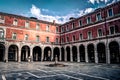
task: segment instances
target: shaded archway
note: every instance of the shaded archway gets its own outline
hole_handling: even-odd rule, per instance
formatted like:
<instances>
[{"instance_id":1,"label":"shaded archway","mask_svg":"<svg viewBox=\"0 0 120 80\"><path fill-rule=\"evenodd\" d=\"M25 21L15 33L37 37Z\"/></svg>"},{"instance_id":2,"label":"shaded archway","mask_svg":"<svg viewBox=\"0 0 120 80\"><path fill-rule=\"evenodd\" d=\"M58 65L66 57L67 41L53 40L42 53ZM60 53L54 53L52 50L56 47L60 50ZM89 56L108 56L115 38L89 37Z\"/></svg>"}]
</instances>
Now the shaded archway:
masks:
<instances>
[{"instance_id":1,"label":"shaded archway","mask_svg":"<svg viewBox=\"0 0 120 80\"><path fill-rule=\"evenodd\" d=\"M15 45L11 45L10 47L9 45L8 54L8 61L17 61L18 59L18 47Z\"/></svg>"},{"instance_id":2,"label":"shaded archway","mask_svg":"<svg viewBox=\"0 0 120 80\"><path fill-rule=\"evenodd\" d=\"M22 47L21 56L21 61L28 61L28 57L30 56L30 50L29 46L24 46Z\"/></svg>"},{"instance_id":3,"label":"shaded archway","mask_svg":"<svg viewBox=\"0 0 120 80\"><path fill-rule=\"evenodd\" d=\"M80 62L85 62L85 49L84 45L80 45L79 47L80 57Z\"/></svg>"},{"instance_id":4,"label":"shaded archway","mask_svg":"<svg viewBox=\"0 0 120 80\"><path fill-rule=\"evenodd\" d=\"M41 61L41 57L42 51L40 47L38 46L37 46L33 48L33 61Z\"/></svg>"},{"instance_id":5,"label":"shaded archway","mask_svg":"<svg viewBox=\"0 0 120 80\"><path fill-rule=\"evenodd\" d=\"M59 62L59 60L60 52L58 47L55 47L54 50L53 60L55 60L56 55Z\"/></svg>"},{"instance_id":6,"label":"shaded archway","mask_svg":"<svg viewBox=\"0 0 120 80\"><path fill-rule=\"evenodd\" d=\"M97 46L98 58L98 62L101 63L106 63L106 56L105 45L103 43L99 43Z\"/></svg>"},{"instance_id":7,"label":"shaded archway","mask_svg":"<svg viewBox=\"0 0 120 80\"><path fill-rule=\"evenodd\" d=\"M66 47L67 57L67 61L70 61L70 47L68 46Z\"/></svg>"},{"instance_id":8,"label":"shaded archway","mask_svg":"<svg viewBox=\"0 0 120 80\"><path fill-rule=\"evenodd\" d=\"M73 61L77 62L77 48L78 47L74 46L72 48L72 53Z\"/></svg>"},{"instance_id":9,"label":"shaded archway","mask_svg":"<svg viewBox=\"0 0 120 80\"><path fill-rule=\"evenodd\" d=\"M87 47L88 54L88 58L89 62L95 62L94 49L94 45L93 44L89 44Z\"/></svg>"},{"instance_id":10,"label":"shaded archway","mask_svg":"<svg viewBox=\"0 0 120 80\"><path fill-rule=\"evenodd\" d=\"M51 48L49 47L45 47L44 52L44 56L43 60L46 61L51 61L51 57L52 53L51 52Z\"/></svg>"},{"instance_id":11,"label":"shaded archway","mask_svg":"<svg viewBox=\"0 0 120 80\"><path fill-rule=\"evenodd\" d=\"M120 63L120 58L119 45L117 42L114 41L109 44L110 56L110 62L113 63Z\"/></svg>"},{"instance_id":12,"label":"shaded archway","mask_svg":"<svg viewBox=\"0 0 120 80\"><path fill-rule=\"evenodd\" d=\"M0 44L0 61L4 61L5 51L5 46L2 44Z\"/></svg>"},{"instance_id":13,"label":"shaded archway","mask_svg":"<svg viewBox=\"0 0 120 80\"><path fill-rule=\"evenodd\" d=\"M63 46L61 49L61 61L65 61L64 55L65 55Z\"/></svg>"}]
</instances>

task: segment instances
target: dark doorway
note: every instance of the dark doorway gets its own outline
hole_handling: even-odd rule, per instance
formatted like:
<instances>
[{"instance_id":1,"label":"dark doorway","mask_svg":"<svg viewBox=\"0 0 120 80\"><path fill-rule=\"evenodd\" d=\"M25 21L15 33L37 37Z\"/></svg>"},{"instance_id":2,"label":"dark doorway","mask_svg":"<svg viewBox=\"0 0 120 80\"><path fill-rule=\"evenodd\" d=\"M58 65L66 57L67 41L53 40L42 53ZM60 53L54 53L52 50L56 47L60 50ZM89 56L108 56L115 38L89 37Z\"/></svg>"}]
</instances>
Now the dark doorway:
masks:
<instances>
[{"instance_id":1,"label":"dark doorway","mask_svg":"<svg viewBox=\"0 0 120 80\"><path fill-rule=\"evenodd\" d=\"M41 53L42 55L41 48L38 46L37 46L33 48L33 61L41 61Z\"/></svg>"},{"instance_id":2,"label":"dark doorway","mask_svg":"<svg viewBox=\"0 0 120 80\"><path fill-rule=\"evenodd\" d=\"M28 59L30 56L30 48L28 46L24 46L22 47L21 56L21 61L28 61Z\"/></svg>"},{"instance_id":3,"label":"dark doorway","mask_svg":"<svg viewBox=\"0 0 120 80\"><path fill-rule=\"evenodd\" d=\"M56 55L59 62L59 60L60 52L58 47L55 47L54 50L53 60L55 61L55 60Z\"/></svg>"},{"instance_id":4,"label":"dark doorway","mask_svg":"<svg viewBox=\"0 0 120 80\"><path fill-rule=\"evenodd\" d=\"M5 46L2 44L0 44L0 61L4 61L5 51Z\"/></svg>"},{"instance_id":5,"label":"dark doorway","mask_svg":"<svg viewBox=\"0 0 120 80\"><path fill-rule=\"evenodd\" d=\"M80 45L79 49L80 55L80 62L85 62L85 49L84 45Z\"/></svg>"},{"instance_id":6,"label":"dark doorway","mask_svg":"<svg viewBox=\"0 0 120 80\"><path fill-rule=\"evenodd\" d=\"M51 61L51 57L52 53L51 52L51 48L49 47L45 47L44 52L44 59L42 60L47 61Z\"/></svg>"},{"instance_id":7,"label":"dark doorway","mask_svg":"<svg viewBox=\"0 0 120 80\"><path fill-rule=\"evenodd\" d=\"M88 53L88 58L89 62L95 62L94 49L94 45L93 44L89 44L87 47Z\"/></svg>"},{"instance_id":8,"label":"dark doorway","mask_svg":"<svg viewBox=\"0 0 120 80\"><path fill-rule=\"evenodd\" d=\"M60 60L65 61L64 54L65 56L64 49L62 46L61 51L61 57L62 59Z\"/></svg>"},{"instance_id":9,"label":"dark doorway","mask_svg":"<svg viewBox=\"0 0 120 80\"><path fill-rule=\"evenodd\" d=\"M106 56L105 45L103 43L99 43L97 46L98 58L98 62L101 63L106 63Z\"/></svg>"},{"instance_id":10,"label":"dark doorway","mask_svg":"<svg viewBox=\"0 0 120 80\"><path fill-rule=\"evenodd\" d=\"M17 61L18 59L18 47L16 45L12 45L9 47L8 54L8 61Z\"/></svg>"},{"instance_id":11,"label":"dark doorway","mask_svg":"<svg viewBox=\"0 0 120 80\"><path fill-rule=\"evenodd\" d=\"M68 46L66 47L67 55L67 61L70 61L70 47Z\"/></svg>"},{"instance_id":12,"label":"dark doorway","mask_svg":"<svg viewBox=\"0 0 120 80\"><path fill-rule=\"evenodd\" d=\"M77 48L78 47L74 46L72 48L72 53L73 61L77 62Z\"/></svg>"},{"instance_id":13,"label":"dark doorway","mask_svg":"<svg viewBox=\"0 0 120 80\"><path fill-rule=\"evenodd\" d=\"M120 58L119 45L117 42L114 41L109 44L110 56L110 62L113 63L120 63Z\"/></svg>"}]
</instances>

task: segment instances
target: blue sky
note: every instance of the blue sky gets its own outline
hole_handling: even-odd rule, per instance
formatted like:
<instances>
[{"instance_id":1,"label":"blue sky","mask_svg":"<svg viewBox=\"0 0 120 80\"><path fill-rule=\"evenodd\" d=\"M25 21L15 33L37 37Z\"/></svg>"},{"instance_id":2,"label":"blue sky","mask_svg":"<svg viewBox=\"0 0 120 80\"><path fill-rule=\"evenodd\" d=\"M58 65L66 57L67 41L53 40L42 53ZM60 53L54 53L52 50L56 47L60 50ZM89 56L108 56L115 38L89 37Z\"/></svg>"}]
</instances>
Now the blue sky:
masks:
<instances>
[{"instance_id":1,"label":"blue sky","mask_svg":"<svg viewBox=\"0 0 120 80\"><path fill-rule=\"evenodd\" d=\"M89 13L100 7L103 7L108 5L117 1L120 1L118 0L0 0L0 12L2 12L14 14L20 15L28 17L37 17L38 19L52 22L54 20L56 20L57 23L64 23L69 20L70 17L74 17L76 18L88 13Z\"/></svg>"}]
</instances>

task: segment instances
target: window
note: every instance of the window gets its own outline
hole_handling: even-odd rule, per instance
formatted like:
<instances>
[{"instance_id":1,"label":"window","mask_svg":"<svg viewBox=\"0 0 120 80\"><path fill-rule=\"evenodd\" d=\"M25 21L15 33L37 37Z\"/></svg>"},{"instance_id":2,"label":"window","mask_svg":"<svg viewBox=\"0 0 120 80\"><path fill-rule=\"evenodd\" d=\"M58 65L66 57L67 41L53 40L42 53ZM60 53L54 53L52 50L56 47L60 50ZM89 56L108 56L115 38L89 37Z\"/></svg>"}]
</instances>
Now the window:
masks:
<instances>
[{"instance_id":1,"label":"window","mask_svg":"<svg viewBox=\"0 0 120 80\"><path fill-rule=\"evenodd\" d=\"M27 41L29 36L28 35L27 33L25 36L25 40Z\"/></svg>"},{"instance_id":2,"label":"window","mask_svg":"<svg viewBox=\"0 0 120 80\"><path fill-rule=\"evenodd\" d=\"M49 37L46 37L46 42L49 43Z\"/></svg>"},{"instance_id":3,"label":"window","mask_svg":"<svg viewBox=\"0 0 120 80\"><path fill-rule=\"evenodd\" d=\"M75 27L75 23L72 23L72 29L76 28Z\"/></svg>"},{"instance_id":4,"label":"window","mask_svg":"<svg viewBox=\"0 0 120 80\"><path fill-rule=\"evenodd\" d=\"M96 20L99 21L101 20L101 16L99 12L96 16Z\"/></svg>"},{"instance_id":5,"label":"window","mask_svg":"<svg viewBox=\"0 0 120 80\"><path fill-rule=\"evenodd\" d=\"M79 26L82 26L82 21L80 19L79 24Z\"/></svg>"},{"instance_id":6,"label":"window","mask_svg":"<svg viewBox=\"0 0 120 80\"><path fill-rule=\"evenodd\" d=\"M17 25L18 23L19 22L15 19L13 22L13 25Z\"/></svg>"},{"instance_id":7,"label":"window","mask_svg":"<svg viewBox=\"0 0 120 80\"><path fill-rule=\"evenodd\" d=\"M98 37L102 36L103 35L102 30L103 29L98 29Z\"/></svg>"},{"instance_id":8,"label":"window","mask_svg":"<svg viewBox=\"0 0 120 80\"><path fill-rule=\"evenodd\" d=\"M4 32L1 28L0 31L0 38L4 38Z\"/></svg>"},{"instance_id":9,"label":"window","mask_svg":"<svg viewBox=\"0 0 120 80\"><path fill-rule=\"evenodd\" d=\"M64 27L62 27L62 32L64 32Z\"/></svg>"},{"instance_id":10,"label":"window","mask_svg":"<svg viewBox=\"0 0 120 80\"><path fill-rule=\"evenodd\" d=\"M83 39L83 35L81 34L80 33L80 38L78 39L82 40Z\"/></svg>"},{"instance_id":11,"label":"window","mask_svg":"<svg viewBox=\"0 0 120 80\"><path fill-rule=\"evenodd\" d=\"M88 32L88 39L92 39L92 33L90 32Z\"/></svg>"},{"instance_id":12,"label":"window","mask_svg":"<svg viewBox=\"0 0 120 80\"><path fill-rule=\"evenodd\" d=\"M110 34L114 34L118 32L118 26L114 25L116 26L111 26L110 28L110 32L109 30Z\"/></svg>"},{"instance_id":13,"label":"window","mask_svg":"<svg viewBox=\"0 0 120 80\"><path fill-rule=\"evenodd\" d=\"M12 34L12 39L16 40L17 34L15 33Z\"/></svg>"},{"instance_id":14,"label":"window","mask_svg":"<svg viewBox=\"0 0 120 80\"><path fill-rule=\"evenodd\" d=\"M56 27L56 32L58 32L58 27Z\"/></svg>"},{"instance_id":15,"label":"window","mask_svg":"<svg viewBox=\"0 0 120 80\"><path fill-rule=\"evenodd\" d=\"M46 31L50 32L49 31L49 25L46 26Z\"/></svg>"},{"instance_id":16,"label":"window","mask_svg":"<svg viewBox=\"0 0 120 80\"><path fill-rule=\"evenodd\" d=\"M113 11L114 10L110 9L108 11L108 17L109 17L113 16Z\"/></svg>"},{"instance_id":17,"label":"window","mask_svg":"<svg viewBox=\"0 0 120 80\"><path fill-rule=\"evenodd\" d=\"M39 30L40 27L38 23L36 25L36 30Z\"/></svg>"},{"instance_id":18,"label":"window","mask_svg":"<svg viewBox=\"0 0 120 80\"><path fill-rule=\"evenodd\" d=\"M58 45L58 38L56 38L56 42Z\"/></svg>"},{"instance_id":19,"label":"window","mask_svg":"<svg viewBox=\"0 0 120 80\"><path fill-rule=\"evenodd\" d=\"M0 15L0 23L4 23L5 22L4 17L5 16Z\"/></svg>"},{"instance_id":20,"label":"window","mask_svg":"<svg viewBox=\"0 0 120 80\"><path fill-rule=\"evenodd\" d=\"M4 20L4 16L0 15L0 20Z\"/></svg>"},{"instance_id":21,"label":"window","mask_svg":"<svg viewBox=\"0 0 120 80\"><path fill-rule=\"evenodd\" d=\"M73 41L75 41L75 36L73 34Z\"/></svg>"},{"instance_id":22,"label":"window","mask_svg":"<svg viewBox=\"0 0 120 80\"><path fill-rule=\"evenodd\" d=\"M69 37L67 37L66 42L69 42Z\"/></svg>"},{"instance_id":23,"label":"window","mask_svg":"<svg viewBox=\"0 0 120 80\"><path fill-rule=\"evenodd\" d=\"M91 18L89 16L87 19L87 24L91 23Z\"/></svg>"},{"instance_id":24,"label":"window","mask_svg":"<svg viewBox=\"0 0 120 80\"><path fill-rule=\"evenodd\" d=\"M29 21L26 21L25 26L25 28L29 28Z\"/></svg>"},{"instance_id":25,"label":"window","mask_svg":"<svg viewBox=\"0 0 120 80\"><path fill-rule=\"evenodd\" d=\"M66 31L69 31L69 28L67 24L66 29Z\"/></svg>"},{"instance_id":26,"label":"window","mask_svg":"<svg viewBox=\"0 0 120 80\"><path fill-rule=\"evenodd\" d=\"M39 36L37 34L36 38L36 42L37 42L41 41L39 40Z\"/></svg>"}]
</instances>

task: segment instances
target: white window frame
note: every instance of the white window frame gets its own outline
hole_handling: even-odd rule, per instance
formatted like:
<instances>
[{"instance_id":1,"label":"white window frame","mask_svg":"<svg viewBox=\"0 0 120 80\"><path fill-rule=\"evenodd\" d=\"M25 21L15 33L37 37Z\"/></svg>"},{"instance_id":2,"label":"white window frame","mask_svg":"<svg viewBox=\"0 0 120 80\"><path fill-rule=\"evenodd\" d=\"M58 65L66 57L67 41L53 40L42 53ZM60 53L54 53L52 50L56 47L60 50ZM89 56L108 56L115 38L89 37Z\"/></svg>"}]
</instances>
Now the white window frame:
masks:
<instances>
[{"instance_id":1,"label":"white window frame","mask_svg":"<svg viewBox=\"0 0 120 80\"><path fill-rule=\"evenodd\" d=\"M57 37L56 39L56 44L58 44L59 43L59 39Z\"/></svg>"},{"instance_id":2,"label":"white window frame","mask_svg":"<svg viewBox=\"0 0 120 80\"><path fill-rule=\"evenodd\" d=\"M83 40L83 34L81 32L79 35L79 40ZM82 34L82 38L81 36Z\"/></svg>"},{"instance_id":3,"label":"white window frame","mask_svg":"<svg viewBox=\"0 0 120 80\"><path fill-rule=\"evenodd\" d=\"M39 30L40 28L40 24L38 22L36 25L36 30Z\"/></svg>"},{"instance_id":4,"label":"white window frame","mask_svg":"<svg viewBox=\"0 0 120 80\"><path fill-rule=\"evenodd\" d=\"M113 25L109 27L109 33L111 35L113 35L116 34L115 29L115 25ZM113 34L111 34L111 29L110 28L113 27L114 27L114 31Z\"/></svg>"},{"instance_id":5,"label":"white window frame","mask_svg":"<svg viewBox=\"0 0 120 80\"><path fill-rule=\"evenodd\" d=\"M101 37L103 36L103 31L102 28L98 28L97 31L98 38L99 37ZM101 30L102 31L102 35L100 36L99 34L99 30Z\"/></svg>"},{"instance_id":6,"label":"white window frame","mask_svg":"<svg viewBox=\"0 0 120 80\"><path fill-rule=\"evenodd\" d=\"M28 41L29 37L28 33L27 35L26 33L25 36L24 40L27 41Z\"/></svg>"},{"instance_id":7,"label":"white window frame","mask_svg":"<svg viewBox=\"0 0 120 80\"><path fill-rule=\"evenodd\" d=\"M92 39L93 38L92 33L92 31L89 31L88 31L87 36L88 34L88 39ZM89 36L89 32L92 34Z\"/></svg>"},{"instance_id":8,"label":"white window frame","mask_svg":"<svg viewBox=\"0 0 120 80\"><path fill-rule=\"evenodd\" d=\"M76 40L76 36L74 34L72 37L72 41L75 42ZM75 41L74 39L75 36Z\"/></svg>"},{"instance_id":9,"label":"white window frame","mask_svg":"<svg viewBox=\"0 0 120 80\"><path fill-rule=\"evenodd\" d=\"M48 24L46 27L46 31L49 32L50 32L50 26Z\"/></svg>"},{"instance_id":10,"label":"white window frame","mask_svg":"<svg viewBox=\"0 0 120 80\"><path fill-rule=\"evenodd\" d=\"M79 27L83 26L82 25L82 20L77 21L79 22ZM80 23L81 21L81 25Z\"/></svg>"},{"instance_id":11,"label":"white window frame","mask_svg":"<svg viewBox=\"0 0 120 80\"><path fill-rule=\"evenodd\" d=\"M4 38L4 30L2 29L0 29L0 38Z\"/></svg>"},{"instance_id":12,"label":"white window frame","mask_svg":"<svg viewBox=\"0 0 120 80\"><path fill-rule=\"evenodd\" d=\"M12 39L14 40L18 39L17 38L17 33L12 33ZM15 36L15 39L14 38Z\"/></svg>"},{"instance_id":13,"label":"white window frame","mask_svg":"<svg viewBox=\"0 0 120 80\"><path fill-rule=\"evenodd\" d=\"M25 28L29 28L30 23L28 22L30 21L26 21L25 24Z\"/></svg>"},{"instance_id":14,"label":"white window frame","mask_svg":"<svg viewBox=\"0 0 120 80\"><path fill-rule=\"evenodd\" d=\"M46 37L46 42L49 43L50 42L50 38L48 37Z\"/></svg>"},{"instance_id":15,"label":"white window frame","mask_svg":"<svg viewBox=\"0 0 120 80\"><path fill-rule=\"evenodd\" d=\"M114 15L113 10L113 8L110 8L107 10L107 15L108 17L112 17ZM111 9L112 11L112 16L109 15L109 10Z\"/></svg>"},{"instance_id":16,"label":"white window frame","mask_svg":"<svg viewBox=\"0 0 120 80\"><path fill-rule=\"evenodd\" d=\"M91 16L87 17L87 24L90 24L91 22L91 17L89 17ZM88 18L90 18L90 22L89 23Z\"/></svg>"},{"instance_id":17,"label":"white window frame","mask_svg":"<svg viewBox=\"0 0 120 80\"><path fill-rule=\"evenodd\" d=\"M72 29L76 28L75 27L75 22L73 22L72 25Z\"/></svg>"},{"instance_id":18,"label":"white window frame","mask_svg":"<svg viewBox=\"0 0 120 80\"><path fill-rule=\"evenodd\" d=\"M99 21L100 21L102 19L101 14L101 12L100 12L96 14L96 21ZM99 20L98 19L97 15L100 14L100 20Z\"/></svg>"},{"instance_id":19,"label":"white window frame","mask_svg":"<svg viewBox=\"0 0 120 80\"><path fill-rule=\"evenodd\" d=\"M18 21L19 20L15 19L14 18L13 25L17 26L18 25Z\"/></svg>"},{"instance_id":20,"label":"white window frame","mask_svg":"<svg viewBox=\"0 0 120 80\"><path fill-rule=\"evenodd\" d=\"M36 42L40 42L40 36L38 34L36 37Z\"/></svg>"}]
</instances>

